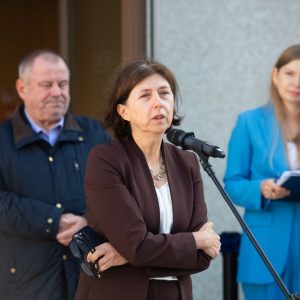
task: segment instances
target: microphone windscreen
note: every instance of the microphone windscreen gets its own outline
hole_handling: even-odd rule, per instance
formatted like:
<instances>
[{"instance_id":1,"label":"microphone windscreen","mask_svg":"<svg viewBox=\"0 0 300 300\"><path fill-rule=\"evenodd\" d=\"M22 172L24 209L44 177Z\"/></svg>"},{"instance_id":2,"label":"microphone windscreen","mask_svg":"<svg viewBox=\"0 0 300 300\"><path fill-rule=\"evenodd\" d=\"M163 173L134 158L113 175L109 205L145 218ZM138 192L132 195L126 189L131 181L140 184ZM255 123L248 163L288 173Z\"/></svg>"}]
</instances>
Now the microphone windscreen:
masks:
<instances>
[{"instance_id":1,"label":"microphone windscreen","mask_svg":"<svg viewBox=\"0 0 300 300\"><path fill-rule=\"evenodd\" d=\"M185 135L185 132L183 130L175 129L169 129L166 135L168 140L172 143L177 146L182 146L182 142Z\"/></svg>"}]
</instances>

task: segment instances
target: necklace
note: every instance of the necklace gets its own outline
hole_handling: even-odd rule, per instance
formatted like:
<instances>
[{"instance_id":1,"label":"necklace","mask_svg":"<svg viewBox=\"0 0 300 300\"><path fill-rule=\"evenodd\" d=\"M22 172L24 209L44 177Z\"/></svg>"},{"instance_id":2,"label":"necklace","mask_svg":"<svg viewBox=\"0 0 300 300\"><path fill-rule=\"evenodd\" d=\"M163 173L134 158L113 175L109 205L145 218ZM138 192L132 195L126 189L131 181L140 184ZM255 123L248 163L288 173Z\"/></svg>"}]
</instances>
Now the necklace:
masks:
<instances>
[{"instance_id":1,"label":"necklace","mask_svg":"<svg viewBox=\"0 0 300 300\"><path fill-rule=\"evenodd\" d=\"M166 174L166 169L164 161L161 158L161 161L160 168L158 174L154 175L152 170L150 169L149 168L153 181L159 181L163 179L164 179L164 178Z\"/></svg>"}]
</instances>

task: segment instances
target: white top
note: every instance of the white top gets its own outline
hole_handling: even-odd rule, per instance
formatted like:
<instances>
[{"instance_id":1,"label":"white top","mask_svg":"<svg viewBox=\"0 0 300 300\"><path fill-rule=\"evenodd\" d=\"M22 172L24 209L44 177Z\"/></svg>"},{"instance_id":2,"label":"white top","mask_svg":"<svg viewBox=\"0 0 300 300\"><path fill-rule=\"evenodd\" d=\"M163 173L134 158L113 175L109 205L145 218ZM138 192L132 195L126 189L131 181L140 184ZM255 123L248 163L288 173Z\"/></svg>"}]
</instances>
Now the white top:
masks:
<instances>
[{"instance_id":1,"label":"white top","mask_svg":"<svg viewBox=\"0 0 300 300\"><path fill-rule=\"evenodd\" d=\"M290 170L297 170L298 168L298 160L297 147L295 143L291 142L287 142L286 146L287 152L287 156L288 166Z\"/></svg>"},{"instance_id":2,"label":"white top","mask_svg":"<svg viewBox=\"0 0 300 300\"><path fill-rule=\"evenodd\" d=\"M156 186L155 188L158 199L158 201L160 212L160 224L159 233L166 233L166 234L170 233L173 223L173 212L172 201L169 187L168 183L167 183L158 188ZM151 278L149 279L162 280L177 280L177 276L168 276L166 277L159 277Z\"/></svg>"},{"instance_id":3,"label":"white top","mask_svg":"<svg viewBox=\"0 0 300 300\"><path fill-rule=\"evenodd\" d=\"M160 212L160 226L159 233L170 233L173 222L173 212L171 196L169 187L168 183L167 183L158 188L156 186L155 188L158 199L159 206Z\"/></svg>"}]
</instances>

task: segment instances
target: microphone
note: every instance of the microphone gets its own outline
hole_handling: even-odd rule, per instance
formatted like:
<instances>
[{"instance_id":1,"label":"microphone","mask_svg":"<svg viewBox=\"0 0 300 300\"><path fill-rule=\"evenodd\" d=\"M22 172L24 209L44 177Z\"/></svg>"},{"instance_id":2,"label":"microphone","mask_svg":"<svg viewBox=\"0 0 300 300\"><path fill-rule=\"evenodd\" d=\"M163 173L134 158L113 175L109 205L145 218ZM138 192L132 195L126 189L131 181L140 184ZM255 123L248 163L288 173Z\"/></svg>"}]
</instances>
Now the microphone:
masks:
<instances>
[{"instance_id":1,"label":"microphone","mask_svg":"<svg viewBox=\"0 0 300 300\"><path fill-rule=\"evenodd\" d=\"M175 129L169 129L166 134L168 141L169 141L175 145L180 147L185 150L191 150L199 154L203 154L209 157L225 158L225 155L222 149L221 149L217 146L211 145L210 143L202 141L201 140L194 137L194 133L192 132L184 132L183 130Z\"/></svg>"}]
</instances>

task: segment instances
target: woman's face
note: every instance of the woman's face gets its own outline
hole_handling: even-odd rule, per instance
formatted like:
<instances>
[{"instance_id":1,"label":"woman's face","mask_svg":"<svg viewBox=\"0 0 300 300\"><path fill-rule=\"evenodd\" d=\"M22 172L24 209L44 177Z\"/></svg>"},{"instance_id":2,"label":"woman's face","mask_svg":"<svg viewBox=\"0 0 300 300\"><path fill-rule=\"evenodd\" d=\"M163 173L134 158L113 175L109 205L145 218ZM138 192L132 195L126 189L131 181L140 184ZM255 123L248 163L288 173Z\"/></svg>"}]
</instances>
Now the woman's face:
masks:
<instances>
[{"instance_id":1,"label":"woman's face","mask_svg":"<svg viewBox=\"0 0 300 300\"><path fill-rule=\"evenodd\" d=\"M171 125L173 118L174 96L167 80L159 74L153 74L142 81L133 88L125 104L119 104L117 109L120 116L131 124L132 135L139 135L145 133L164 133Z\"/></svg>"},{"instance_id":2,"label":"woman's face","mask_svg":"<svg viewBox=\"0 0 300 300\"><path fill-rule=\"evenodd\" d=\"M279 69L274 69L272 78L274 83L277 88L279 94L283 100L285 104L292 103L300 105L300 59L298 60L293 60Z\"/></svg>"}]
</instances>

